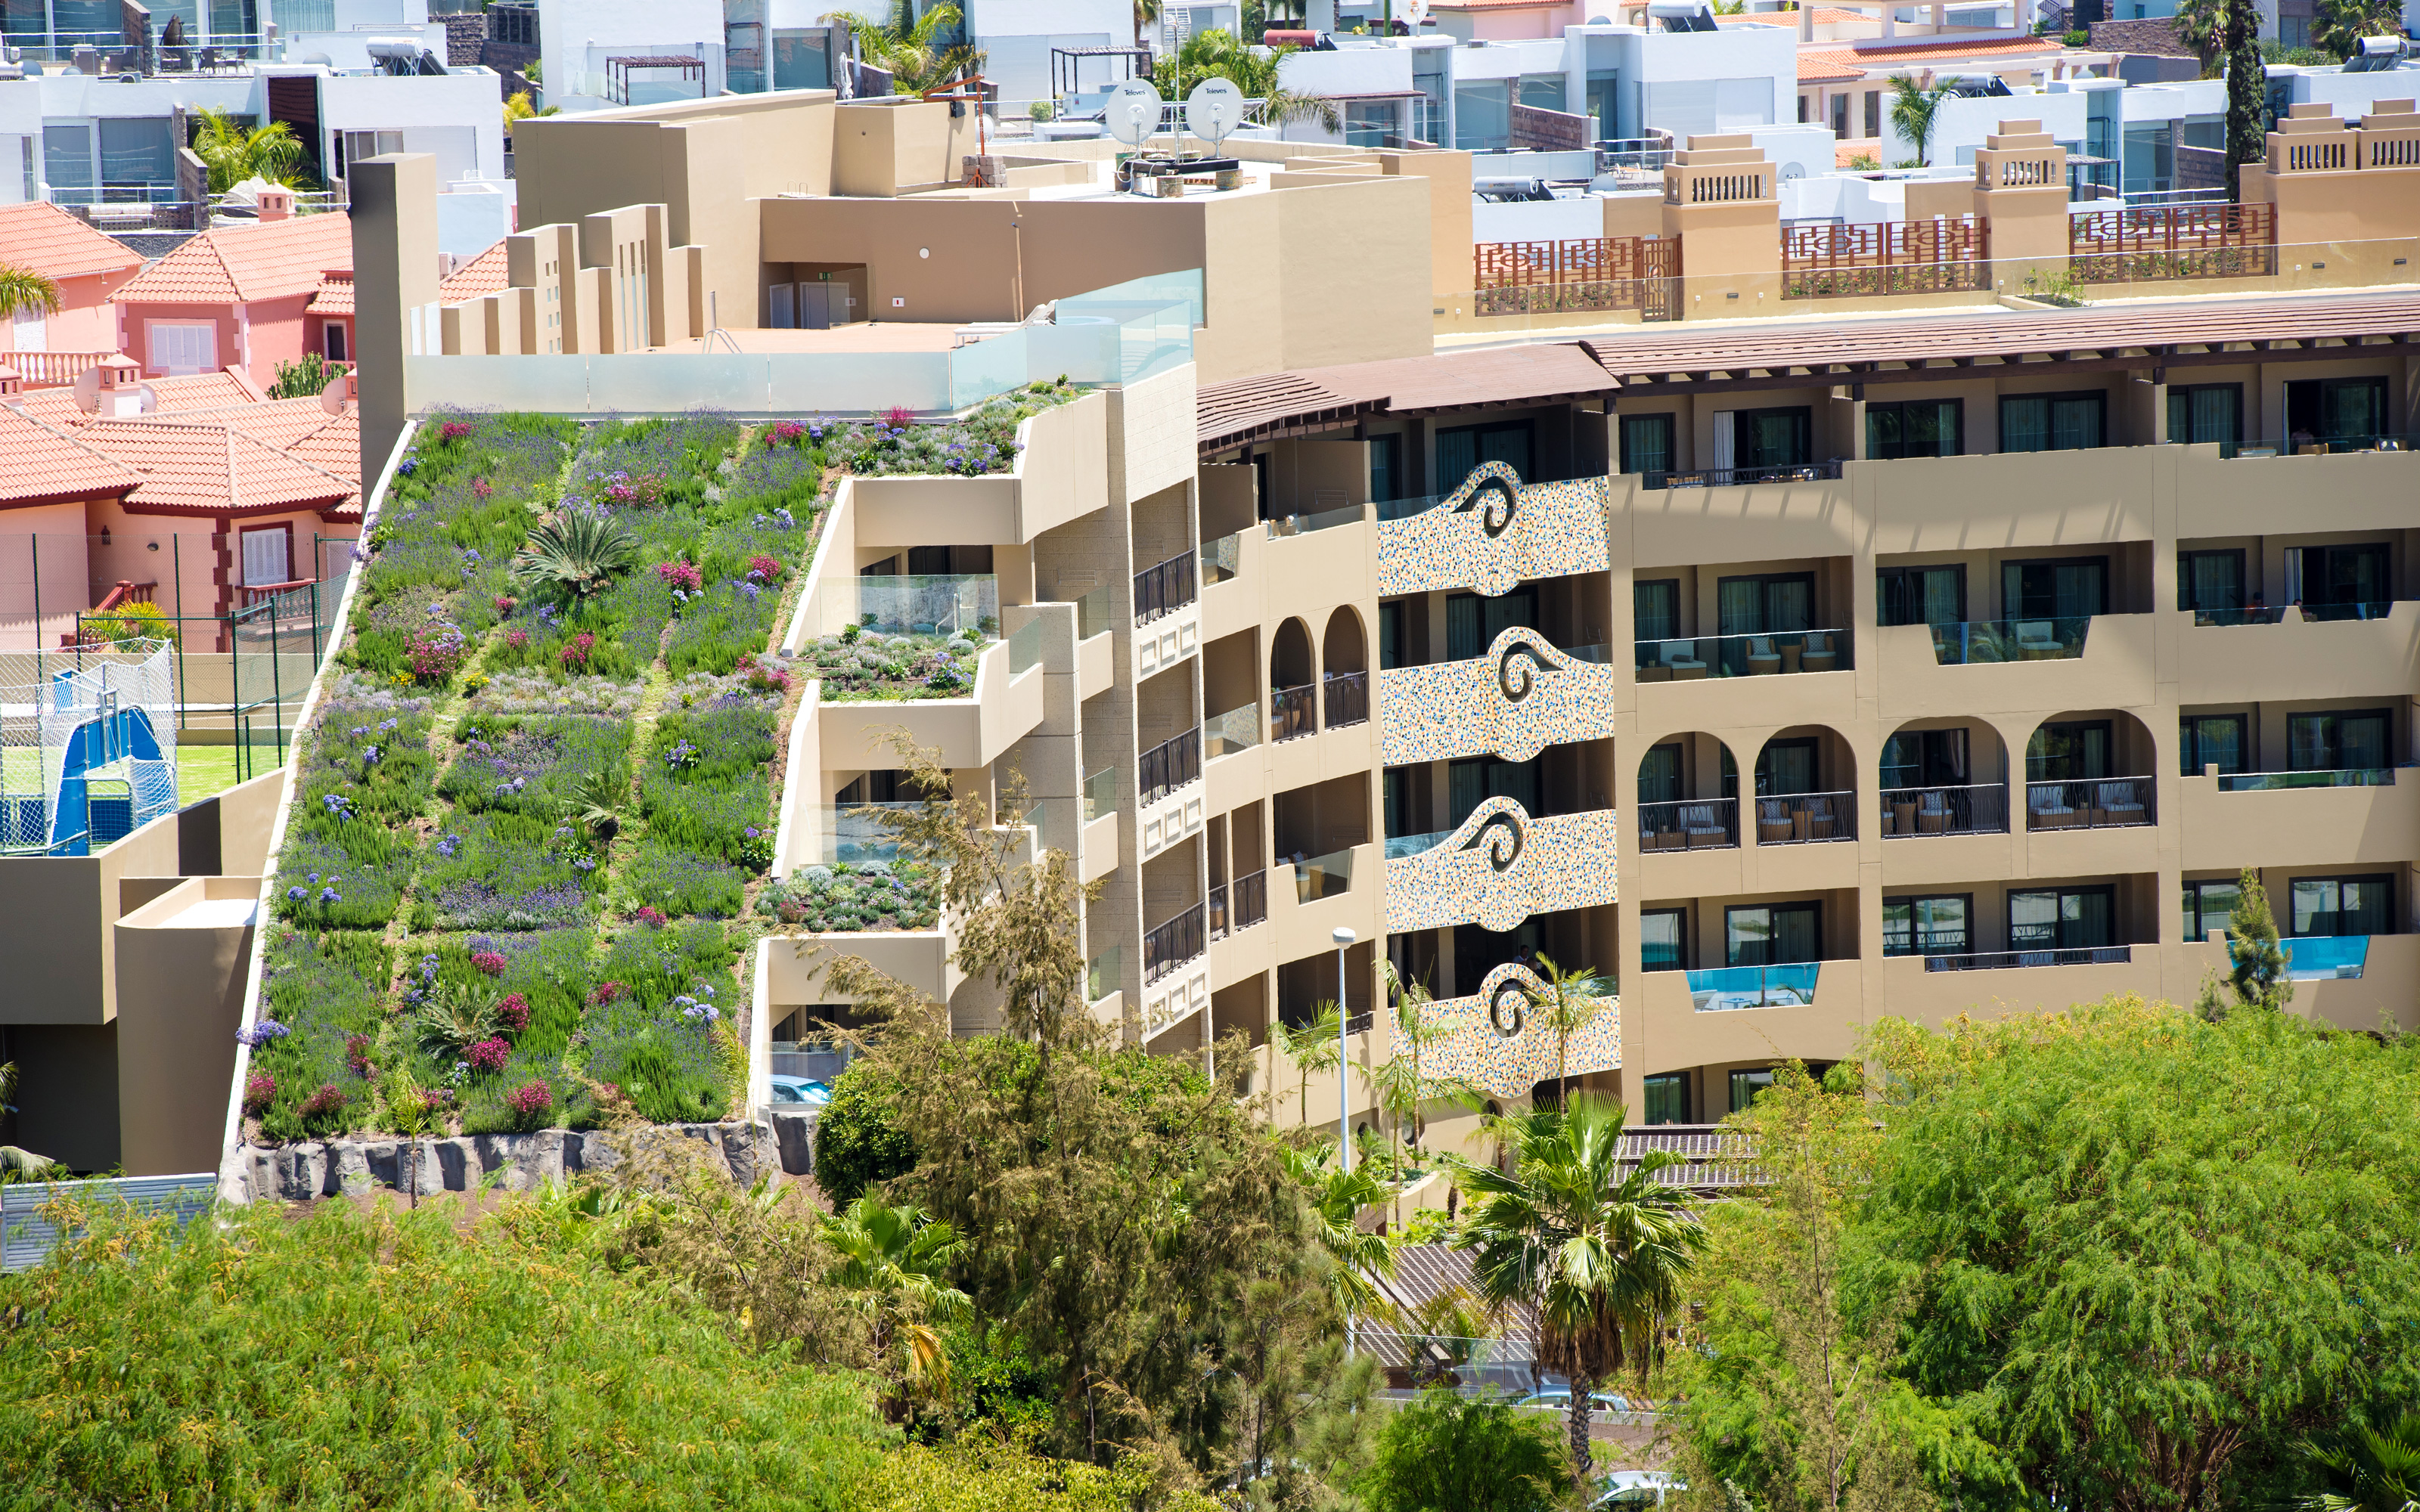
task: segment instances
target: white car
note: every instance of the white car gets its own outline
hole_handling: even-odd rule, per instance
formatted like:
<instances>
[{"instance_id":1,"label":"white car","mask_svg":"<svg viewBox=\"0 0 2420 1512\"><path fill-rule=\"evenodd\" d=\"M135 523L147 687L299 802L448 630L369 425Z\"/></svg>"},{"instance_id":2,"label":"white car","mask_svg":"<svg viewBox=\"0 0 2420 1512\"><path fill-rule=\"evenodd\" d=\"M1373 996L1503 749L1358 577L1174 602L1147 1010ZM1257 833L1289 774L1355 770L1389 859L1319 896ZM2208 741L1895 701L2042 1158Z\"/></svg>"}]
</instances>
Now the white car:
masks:
<instances>
[{"instance_id":1,"label":"white car","mask_svg":"<svg viewBox=\"0 0 2420 1512\"><path fill-rule=\"evenodd\" d=\"M1599 1494L1590 1504L1592 1508L1621 1508L1664 1505L1671 1493L1685 1490L1688 1487L1683 1479L1668 1472L1648 1471L1615 1471L1601 1478Z\"/></svg>"}]
</instances>

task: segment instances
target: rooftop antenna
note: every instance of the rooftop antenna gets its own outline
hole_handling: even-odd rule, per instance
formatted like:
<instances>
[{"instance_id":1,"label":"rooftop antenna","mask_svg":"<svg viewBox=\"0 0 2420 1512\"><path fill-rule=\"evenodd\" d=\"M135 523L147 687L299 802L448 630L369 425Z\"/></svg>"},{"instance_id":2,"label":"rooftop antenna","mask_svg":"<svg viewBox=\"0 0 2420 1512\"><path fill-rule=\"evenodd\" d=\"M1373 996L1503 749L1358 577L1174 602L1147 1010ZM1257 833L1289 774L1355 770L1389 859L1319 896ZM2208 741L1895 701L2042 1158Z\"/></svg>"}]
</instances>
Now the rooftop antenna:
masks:
<instances>
[{"instance_id":1,"label":"rooftop antenna","mask_svg":"<svg viewBox=\"0 0 2420 1512\"><path fill-rule=\"evenodd\" d=\"M1240 124L1245 100L1238 86L1224 77L1212 77L1200 84L1186 100L1185 125L1192 134L1208 144L1210 157L1218 158L1220 143Z\"/></svg>"}]
</instances>

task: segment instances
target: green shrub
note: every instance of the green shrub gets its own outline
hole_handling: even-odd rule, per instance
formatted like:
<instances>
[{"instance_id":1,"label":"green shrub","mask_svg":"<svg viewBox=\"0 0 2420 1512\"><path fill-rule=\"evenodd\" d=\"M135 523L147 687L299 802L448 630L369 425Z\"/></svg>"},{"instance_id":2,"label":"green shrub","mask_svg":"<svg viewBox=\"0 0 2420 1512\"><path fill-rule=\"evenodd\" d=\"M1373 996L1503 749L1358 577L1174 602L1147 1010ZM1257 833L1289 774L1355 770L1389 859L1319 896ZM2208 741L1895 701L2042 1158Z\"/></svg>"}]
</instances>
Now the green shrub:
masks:
<instances>
[{"instance_id":1,"label":"green shrub","mask_svg":"<svg viewBox=\"0 0 2420 1512\"><path fill-rule=\"evenodd\" d=\"M833 1080L830 1100L817 1120L814 1151L814 1175L818 1187L836 1208L848 1204L875 1185L913 1170L918 1156L912 1141L891 1122L891 1101L895 1088L882 1074L861 1063Z\"/></svg>"},{"instance_id":2,"label":"green shrub","mask_svg":"<svg viewBox=\"0 0 2420 1512\"><path fill-rule=\"evenodd\" d=\"M1567 1463L1559 1437L1561 1419L1555 1414L1516 1411L1502 1398L1462 1397L1447 1390L1431 1390L1397 1411L1380 1432L1375 1460L1360 1488L1371 1512L1430 1512L1442 1507L1463 1512L1551 1512L1568 1478Z\"/></svg>"}]
</instances>

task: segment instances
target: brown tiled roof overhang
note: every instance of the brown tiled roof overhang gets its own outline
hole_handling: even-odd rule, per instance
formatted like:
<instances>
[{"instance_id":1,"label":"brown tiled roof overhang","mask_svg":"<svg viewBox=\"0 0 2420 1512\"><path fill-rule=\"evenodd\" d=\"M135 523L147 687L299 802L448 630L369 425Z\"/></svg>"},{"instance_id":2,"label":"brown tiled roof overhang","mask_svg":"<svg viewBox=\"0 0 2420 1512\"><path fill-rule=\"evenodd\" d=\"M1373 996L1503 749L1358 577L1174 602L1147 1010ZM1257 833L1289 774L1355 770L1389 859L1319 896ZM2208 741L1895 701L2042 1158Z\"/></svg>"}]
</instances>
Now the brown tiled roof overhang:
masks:
<instances>
[{"instance_id":1,"label":"brown tiled roof overhang","mask_svg":"<svg viewBox=\"0 0 2420 1512\"><path fill-rule=\"evenodd\" d=\"M1341 428L1381 414L1398 416L1606 396L1615 386L1579 347L1562 344L1379 361L1241 379L1202 387L1197 397L1197 442L1205 455L1255 440Z\"/></svg>"},{"instance_id":2,"label":"brown tiled roof overhang","mask_svg":"<svg viewBox=\"0 0 2420 1512\"><path fill-rule=\"evenodd\" d=\"M1664 392L1801 387L1812 384L1937 380L1963 370L1982 373L2038 364L2071 372L2333 359L2420 351L2420 295L2347 294L2312 298L2210 301L2122 311L2112 308L1925 316L1730 332L1661 326L1635 336L1599 336L1578 343L1621 389Z\"/></svg>"}]
</instances>

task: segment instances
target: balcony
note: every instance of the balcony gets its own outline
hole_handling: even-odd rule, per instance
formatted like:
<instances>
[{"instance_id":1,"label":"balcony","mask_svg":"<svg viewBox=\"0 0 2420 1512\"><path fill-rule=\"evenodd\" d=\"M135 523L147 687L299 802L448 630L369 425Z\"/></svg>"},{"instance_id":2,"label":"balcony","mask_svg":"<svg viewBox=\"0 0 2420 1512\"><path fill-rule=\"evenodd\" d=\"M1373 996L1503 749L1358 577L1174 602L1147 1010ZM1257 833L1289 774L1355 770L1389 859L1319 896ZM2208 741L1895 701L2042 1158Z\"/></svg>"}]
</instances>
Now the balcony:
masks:
<instances>
[{"instance_id":1,"label":"balcony","mask_svg":"<svg viewBox=\"0 0 2420 1512\"><path fill-rule=\"evenodd\" d=\"M2093 615L2073 617L1957 623L1931 626L1935 665L1970 665L2082 658Z\"/></svg>"},{"instance_id":2,"label":"balcony","mask_svg":"<svg viewBox=\"0 0 2420 1512\"><path fill-rule=\"evenodd\" d=\"M1962 786L1885 789L1881 795L1881 825L1884 838L1997 833L2008 831L2008 790L2005 784L1980 784Z\"/></svg>"},{"instance_id":3,"label":"balcony","mask_svg":"<svg viewBox=\"0 0 2420 1512\"><path fill-rule=\"evenodd\" d=\"M1739 844L1737 799L1727 798L1642 804L1637 807L1639 844L1642 852L1736 848Z\"/></svg>"},{"instance_id":4,"label":"balcony","mask_svg":"<svg viewBox=\"0 0 2420 1512\"><path fill-rule=\"evenodd\" d=\"M2289 980L2301 981L2356 980L2364 976L2371 939L2366 935L2288 937L2279 942L2287 956L2287 975Z\"/></svg>"},{"instance_id":5,"label":"balcony","mask_svg":"<svg viewBox=\"0 0 2420 1512\"><path fill-rule=\"evenodd\" d=\"M1534 1003L1547 993L1544 982L1518 964L1505 964L1490 970L1474 995L1431 1001L1420 1009L1423 1025L1439 1032L1422 1052L1422 1073L1471 1083L1499 1097L1527 1096L1536 1085L1558 1074L1559 1037L1538 1018ZM1560 1045L1562 1072L1573 1076L1621 1068L1621 1002L1613 997Z\"/></svg>"},{"instance_id":6,"label":"balcony","mask_svg":"<svg viewBox=\"0 0 2420 1512\"><path fill-rule=\"evenodd\" d=\"M1143 938L1144 980L1146 987L1156 983L1185 964L1202 956L1206 950L1205 907L1197 903L1145 933Z\"/></svg>"},{"instance_id":7,"label":"balcony","mask_svg":"<svg viewBox=\"0 0 2420 1512\"><path fill-rule=\"evenodd\" d=\"M1641 473L1641 487L1650 490L1689 487L1708 487L1834 480L1841 478L1842 459L1833 458L1823 461L1782 465L1700 469L1682 471L1652 471Z\"/></svg>"},{"instance_id":8,"label":"balcony","mask_svg":"<svg viewBox=\"0 0 2420 1512\"><path fill-rule=\"evenodd\" d=\"M1500 933L1535 915L1612 903L1618 895L1618 832L1615 812L1609 808L1534 819L1513 798L1485 799L1453 830L1416 837L1395 837L1387 841L1387 928L1392 933L1475 922Z\"/></svg>"},{"instance_id":9,"label":"balcony","mask_svg":"<svg viewBox=\"0 0 2420 1512\"><path fill-rule=\"evenodd\" d=\"M2026 783L2027 829L2031 831L2140 827L2156 823L2155 780L2149 778L2030 782Z\"/></svg>"},{"instance_id":10,"label":"balcony","mask_svg":"<svg viewBox=\"0 0 2420 1512\"><path fill-rule=\"evenodd\" d=\"M1188 550L1136 574L1133 581L1136 625L1145 625L1196 602L1196 553Z\"/></svg>"},{"instance_id":11,"label":"balcony","mask_svg":"<svg viewBox=\"0 0 2420 1512\"><path fill-rule=\"evenodd\" d=\"M1182 733L1142 753L1138 762L1139 806L1149 806L1183 787L1201 779L1201 731L1199 727Z\"/></svg>"},{"instance_id":12,"label":"balcony","mask_svg":"<svg viewBox=\"0 0 2420 1512\"><path fill-rule=\"evenodd\" d=\"M1247 704L1206 719L1202 727L1206 756L1212 760L1253 748L1259 744L1261 716L1257 704Z\"/></svg>"},{"instance_id":13,"label":"balcony","mask_svg":"<svg viewBox=\"0 0 2420 1512\"><path fill-rule=\"evenodd\" d=\"M1752 635L1733 635L1643 640L1637 642L1637 677L1639 682L1678 682L1760 675L1780 675L1844 670L1852 665L1850 650L1854 638L1846 630L1834 629Z\"/></svg>"},{"instance_id":14,"label":"balcony","mask_svg":"<svg viewBox=\"0 0 2420 1512\"><path fill-rule=\"evenodd\" d=\"M1318 733L1317 706L1317 688L1315 685L1306 684L1296 687L1274 688L1271 695L1271 723L1273 742L1283 742Z\"/></svg>"},{"instance_id":15,"label":"balcony","mask_svg":"<svg viewBox=\"0 0 2420 1512\"><path fill-rule=\"evenodd\" d=\"M2291 687L2297 699L2366 698L2379 691L2377 676L2380 668L2409 668L2420 657L2420 602L2405 599L2369 607L2367 618L2343 612L2361 606L2329 605L2321 612L2337 618L2315 617L2307 605L2301 616L2289 609L2260 611L2222 611L2211 624L2202 625L2198 615L2178 632L2178 697L2184 702L2224 702L2273 698L2278 687Z\"/></svg>"},{"instance_id":16,"label":"balcony","mask_svg":"<svg viewBox=\"0 0 2420 1512\"><path fill-rule=\"evenodd\" d=\"M1342 895L1351 890L1354 849L1347 848L1288 862L1295 873L1295 900L1298 904L1306 904L1324 899Z\"/></svg>"},{"instance_id":17,"label":"balcony","mask_svg":"<svg viewBox=\"0 0 2420 1512\"><path fill-rule=\"evenodd\" d=\"M1755 799L1758 846L1767 846L1852 841L1855 839L1855 795L1852 792L1761 796Z\"/></svg>"},{"instance_id":18,"label":"balcony","mask_svg":"<svg viewBox=\"0 0 2420 1512\"><path fill-rule=\"evenodd\" d=\"M1369 716L1369 684L1367 671L1356 671L1327 676L1323 680L1326 728L1330 730L1367 722Z\"/></svg>"},{"instance_id":19,"label":"balcony","mask_svg":"<svg viewBox=\"0 0 2420 1512\"><path fill-rule=\"evenodd\" d=\"M1474 469L1455 490L1434 501L1395 501L1383 507L1379 525L1379 594L1382 597L1465 587L1493 597L1508 592L1521 580L1607 570L1603 520L1608 485L1603 477L1523 485L1510 465L1490 461Z\"/></svg>"},{"instance_id":20,"label":"balcony","mask_svg":"<svg viewBox=\"0 0 2420 1512\"><path fill-rule=\"evenodd\" d=\"M1614 733L1614 673L1590 648L1557 649L1532 630L1515 626L1501 633L1483 657L1383 670L1378 673L1384 716L1384 764L1393 765L1491 753L1510 762L1527 762L1549 747L1607 737Z\"/></svg>"},{"instance_id":21,"label":"balcony","mask_svg":"<svg viewBox=\"0 0 2420 1512\"><path fill-rule=\"evenodd\" d=\"M2133 946L2118 946L2055 949L1951 954L1930 954L1923 957L1927 973L2009 969L2054 966L2130 964Z\"/></svg>"},{"instance_id":22,"label":"balcony","mask_svg":"<svg viewBox=\"0 0 2420 1512\"><path fill-rule=\"evenodd\" d=\"M1217 885L1210 889L1207 905L1209 939L1216 941L1266 921L1268 911L1267 871L1264 869L1235 879L1233 883Z\"/></svg>"},{"instance_id":23,"label":"balcony","mask_svg":"<svg viewBox=\"0 0 2420 1512\"><path fill-rule=\"evenodd\" d=\"M2295 789L2387 787L2396 785L2394 768L2352 768L2297 770L2284 772L2223 774L2217 779L2219 792L2282 791Z\"/></svg>"},{"instance_id":24,"label":"balcony","mask_svg":"<svg viewBox=\"0 0 2420 1512\"><path fill-rule=\"evenodd\" d=\"M1820 961L1765 965L1750 965L1687 971L1685 975L1694 1011L1706 1012L1766 1008L1808 1006L1813 1003L1821 971Z\"/></svg>"}]
</instances>

